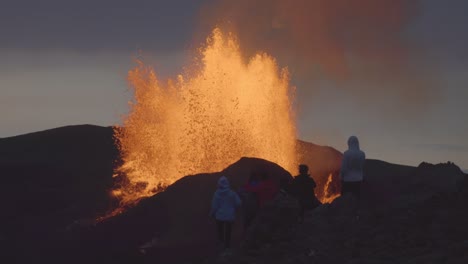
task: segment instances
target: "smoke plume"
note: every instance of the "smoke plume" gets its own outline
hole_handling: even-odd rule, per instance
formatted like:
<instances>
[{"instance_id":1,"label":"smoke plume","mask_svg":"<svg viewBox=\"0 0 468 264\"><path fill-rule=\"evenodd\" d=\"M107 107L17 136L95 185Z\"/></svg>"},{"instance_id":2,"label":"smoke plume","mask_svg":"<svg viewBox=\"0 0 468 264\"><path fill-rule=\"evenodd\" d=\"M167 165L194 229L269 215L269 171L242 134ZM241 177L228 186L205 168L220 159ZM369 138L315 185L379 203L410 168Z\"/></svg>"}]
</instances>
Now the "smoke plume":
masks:
<instances>
[{"instance_id":1,"label":"smoke plume","mask_svg":"<svg viewBox=\"0 0 468 264\"><path fill-rule=\"evenodd\" d=\"M236 32L246 57L260 50L270 53L277 58L282 65L287 65L293 76L307 79L326 78L335 80L343 87L361 87L364 82L374 90L389 90L378 84L390 84L397 96L401 96L403 91L409 102L418 99L420 92L433 86L433 81L421 76L417 66L409 62L410 58L421 57L421 50L414 47L407 35L408 28L413 18L419 13L419 2L415 0L249 0L222 0L206 6L202 12L202 27L208 28L214 24Z\"/></svg>"}]
</instances>

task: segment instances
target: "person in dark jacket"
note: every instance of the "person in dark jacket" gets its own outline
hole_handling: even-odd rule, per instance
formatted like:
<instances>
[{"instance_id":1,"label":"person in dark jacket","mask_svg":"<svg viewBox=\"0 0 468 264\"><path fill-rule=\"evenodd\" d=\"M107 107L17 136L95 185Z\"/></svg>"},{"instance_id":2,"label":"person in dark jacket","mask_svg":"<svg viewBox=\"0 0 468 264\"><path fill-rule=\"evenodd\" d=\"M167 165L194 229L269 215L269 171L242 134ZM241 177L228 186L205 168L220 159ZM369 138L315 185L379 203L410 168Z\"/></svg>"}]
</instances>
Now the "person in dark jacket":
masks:
<instances>
[{"instance_id":1,"label":"person in dark jacket","mask_svg":"<svg viewBox=\"0 0 468 264\"><path fill-rule=\"evenodd\" d=\"M291 184L289 188L290 193L298 199L300 207L299 220L301 222L303 222L305 210L311 210L315 208L320 204L315 195L314 188L316 188L316 184L314 180L308 173L309 167L302 163L299 167L299 175L295 177Z\"/></svg>"},{"instance_id":2,"label":"person in dark jacket","mask_svg":"<svg viewBox=\"0 0 468 264\"><path fill-rule=\"evenodd\" d=\"M257 193L248 190L256 189L260 183L260 176L257 172L253 172L249 178L248 182L240 189L239 194L241 198L243 210L244 224L244 232L248 228L254 219L256 215L259 208L259 201Z\"/></svg>"},{"instance_id":3,"label":"person in dark jacket","mask_svg":"<svg viewBox=\"0 0 468 264\"><path fill-rule=\"evenodd\" d=\"M217 223L218 237L219 241L224 244L226 250L230 249L230 245L232 226L233 221L234 223L236 209L241 205L241 201L237 193L231 190L228 179L223 175L218 181L218 187L216 191L213 196L211 207L210 215L215 218Z\"/></svg>"}]
</instances>

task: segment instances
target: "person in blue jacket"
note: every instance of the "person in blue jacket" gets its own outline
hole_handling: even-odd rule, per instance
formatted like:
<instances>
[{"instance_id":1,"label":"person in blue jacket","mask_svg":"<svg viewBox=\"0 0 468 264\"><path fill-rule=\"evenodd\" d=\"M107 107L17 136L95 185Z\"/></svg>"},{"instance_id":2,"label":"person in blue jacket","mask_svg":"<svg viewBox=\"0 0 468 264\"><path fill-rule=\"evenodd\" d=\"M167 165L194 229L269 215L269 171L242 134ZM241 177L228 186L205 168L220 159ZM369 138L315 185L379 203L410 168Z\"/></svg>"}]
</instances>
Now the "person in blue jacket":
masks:
<instances>
[{"instance_id":1,"label":"person in blue jacket","mask_svg":"<svg viewBox=\"0 0 468 264\"><path fill-rule=\"evenodd\" d=\"M223 175L218 181L218 186L216 191L213 196L210 215L216 219L217 225L218 238L220 242L224 244L225 250L230 248L232 224L234 222L235 218L236 209L241 205L241 201L237 193L231 190L228 179Z\"/></svg>"}]
</instances>

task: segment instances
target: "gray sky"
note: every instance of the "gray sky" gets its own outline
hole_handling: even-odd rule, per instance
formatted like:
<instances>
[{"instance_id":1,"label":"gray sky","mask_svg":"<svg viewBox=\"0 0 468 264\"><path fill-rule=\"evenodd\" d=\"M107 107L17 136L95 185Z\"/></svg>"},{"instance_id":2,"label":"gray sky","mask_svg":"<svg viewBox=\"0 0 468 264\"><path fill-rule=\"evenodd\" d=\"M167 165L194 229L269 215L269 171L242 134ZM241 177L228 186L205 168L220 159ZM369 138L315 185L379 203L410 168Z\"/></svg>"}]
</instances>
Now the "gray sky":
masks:
<instances>
[{"instance_id":1,"label":"gray sky","mask_svg":"<svg viewBox=\"0 0 468 264\"><path fill-rule=\"evenodd\" d=\"M1 122L0 137L4 137L66 125L87 123L101 125L112 125L118 123L121 115L126 113L131 94L127 91L126 72L134 66L132 60L138 49L142 50L145 59L154 65L157 72L167 77L179 72L191 49L197 46L194 40L203 0L142 1L90 1L50 1L3 1L0 16L0 118ZM347 136L356 134L369 157L399 163L415 165L422 161L437 162L453 161L468 169L468 123L465 118L468 114L468 32L467 2L463 0L421 0L421 6L405 30L404 37L411 46L406 67L409 75L417 76L418 84L425 89L413 89L414 79L391 78L391 72L385 72L385 79L370 78L379 72L360 67L359 58L351 59L350 68L361 77L343 82L330 77L313 74L313 79L292 72L293 81L298 90L299 120L300 138L315 143L334 146L341 151L345 150Z\"/></svg>"}]
</instances>

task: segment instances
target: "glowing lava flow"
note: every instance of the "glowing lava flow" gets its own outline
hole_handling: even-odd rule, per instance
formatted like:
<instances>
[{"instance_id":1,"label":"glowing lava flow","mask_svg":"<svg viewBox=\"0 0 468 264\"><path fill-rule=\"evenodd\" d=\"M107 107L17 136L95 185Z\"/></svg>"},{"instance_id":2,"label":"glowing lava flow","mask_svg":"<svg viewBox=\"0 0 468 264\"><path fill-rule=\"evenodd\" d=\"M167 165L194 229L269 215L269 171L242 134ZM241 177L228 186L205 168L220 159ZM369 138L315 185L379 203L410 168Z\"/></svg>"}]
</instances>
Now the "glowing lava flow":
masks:
<instances>
[{"instance_id":1,"label":"glowing lava flow","mask_svg":"<svg viewBox=\"0 0 468 264\"><path fill-rule=\"evenodd\" d=\"M323 190L323 195L320 199L320 200L323 204L327 203L331 203L334 200L340 196L340 194L338 193L333 193L331 189L331 184L333 179L333 175L331 174L329 174L328 178Z\"/></svg>"},{"instance_id":2,"label":"glowing lava flow","mask_svg":"<svg viewBox=\"0 0 468 264\"><path fill-rule=\"evenodd\" d=\"M279 69L274 59L266 54L260 53L246 61L242 57L237 41L231 34L224 34L216 28L208 39L205 47L200 50L200 63L189 66L187 74L179 75L175 80L159 81L153 69L142 64L129 72L129 80L135 96L134 101L130 103L131 111L124 121L122 127L116 128L116 139L119 146L123 162L116 170L116 175L121 175L125 178L120 187L113 192L125 204L136 201L140 198L151 195L184 176L197 173L220 171L244 156L264 158L276 163L293 172L297 164L295 151L296 131L293 105L294 89L289 83L289 77L286 69Z\"/></svg>"}]
</instances>

